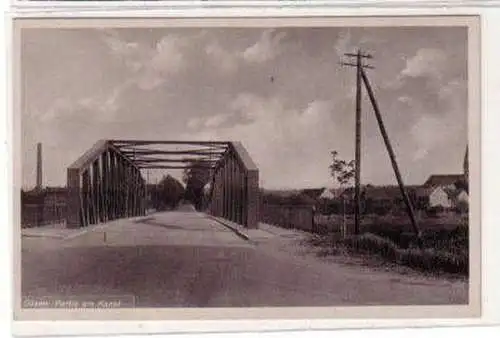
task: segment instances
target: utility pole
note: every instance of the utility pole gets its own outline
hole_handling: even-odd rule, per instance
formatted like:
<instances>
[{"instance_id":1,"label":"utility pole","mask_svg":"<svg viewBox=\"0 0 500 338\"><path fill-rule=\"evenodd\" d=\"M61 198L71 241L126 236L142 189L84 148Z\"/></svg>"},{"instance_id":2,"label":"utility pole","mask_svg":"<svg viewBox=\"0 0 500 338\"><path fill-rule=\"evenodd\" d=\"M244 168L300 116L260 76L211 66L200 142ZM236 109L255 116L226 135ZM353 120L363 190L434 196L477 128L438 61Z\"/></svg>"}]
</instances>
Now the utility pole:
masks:
<instances>
[{"instance_id":1,"label":"utility pole","mask_svg":"<svg viewBox=\"0 0 500 338\"><path fill-rule=\"evenodd\" d=\"M392 147L387 133L385 128L379 108L372 89L368 79L363 69L361 69L362 78L367 90L372 106L374 110L379 127L381 133L388 152L395 175L404 201L406 206L408 215L410 219L412 226L417 237L418 245L422 247L421 233L418 227L412 204L404 187L404 185L399 168L397 163L395 154Z\"/></svg>"},{"instance_id":2,"label":"utility pole","mask_svg":"<svg viewBox=\"0 0 500 338\"><path fill-rule=\"evenodd\" d=\"M37 143L37 161L36 182L36 186L35 190L37 193L36 221L36 226L41 226L43 222L44 218L44 210L45 198L43 192L42 194L43 188L43 174L42 151L42 143Z\"/></svg>"},{"instance_id":3,"label":"utility pole","mask_svg":"<svg viewBox=\"0 0 500 338\"><path fill-rule=\"evenodd\" d=\"M369 68L374 68L368 65L363 65L362 60L365 59L372 59L371 55L362 53L358 48L357 53L345 53L344 55L350 58L356 58L356 63L348 62L343 62L340 64L347 66L356 67L356 113L355 118L356 122L355 135L355 218L354 233L357 235L360 231L360 213L361 199L360 188L361 184L360 180L361 168L361 128L362 86L362 77L361 72L364 67Z\"/></svg>"},{"instance_id":4,"label":"utility pole","mask_svg":"<svg viewBox=\"0 0 500 338\"><path fill-rule=\"evenodd\" d=\"M356 63L348 62L341 62L342 65L356 67L357 71L356 96L356 165L355 178L356 182L355 195L356 200L355 229L355 234L359 233L360 184L360 145L361 139L360 135L361 127L361 83L363 82L367 91L381 133L397 180L400 191L402 196L413 228L416 235L419 247L423 247L420 230L419 229L412 204L405 189L404 185L394 152L384 125L382 117L370 83L365 72L365 68L373 69L374 67L362 64L362 58L370 59L373 57L369 54L365 54L358 50L357 54L349 53L344 53L348 57L356 57Z\"/></svg>"},{"instance_id":5,"label":"utility pole","mask_svg":"<svg viewBox=\"0 0 500 338\"><path fill-rule=\"evenodd\" d=\"M150 199L152 202L152 198L150 198L150 194L152 194L152 192L150 192L149 185L149 169L146 169L146 174L145 193L145 210L147 211L150 206Z\"/></svg>"}]
</instances>

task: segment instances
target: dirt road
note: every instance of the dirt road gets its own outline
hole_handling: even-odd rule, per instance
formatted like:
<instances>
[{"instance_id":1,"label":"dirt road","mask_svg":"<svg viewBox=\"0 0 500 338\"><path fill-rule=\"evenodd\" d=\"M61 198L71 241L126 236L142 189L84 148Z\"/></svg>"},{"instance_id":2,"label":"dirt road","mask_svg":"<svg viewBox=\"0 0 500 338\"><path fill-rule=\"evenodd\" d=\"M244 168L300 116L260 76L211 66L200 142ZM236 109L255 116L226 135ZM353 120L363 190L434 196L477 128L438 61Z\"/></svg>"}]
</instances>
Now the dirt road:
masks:
<instances>
[{"instance_id":1,"label":"dirt road","mask_svg":"<svg viewBox=\"0 0 500 338\"><path fill-rule=\"evenodd\" d=\"M84 297L93 295L133 297L137 307L225 307L280 306L395 305L467 304L468 285L464 282L432 279L363 267L324 262L309 254L297 255L302 251L298 240L302 235L297 232L270 227L257 231L252 241L246 241L219 223L197 212L168 212L155 214L140 221L123 221L68 240L39 238L23 238L22 271L22 294L31 297L77 295Z\"/></svg>"}]
</instances>

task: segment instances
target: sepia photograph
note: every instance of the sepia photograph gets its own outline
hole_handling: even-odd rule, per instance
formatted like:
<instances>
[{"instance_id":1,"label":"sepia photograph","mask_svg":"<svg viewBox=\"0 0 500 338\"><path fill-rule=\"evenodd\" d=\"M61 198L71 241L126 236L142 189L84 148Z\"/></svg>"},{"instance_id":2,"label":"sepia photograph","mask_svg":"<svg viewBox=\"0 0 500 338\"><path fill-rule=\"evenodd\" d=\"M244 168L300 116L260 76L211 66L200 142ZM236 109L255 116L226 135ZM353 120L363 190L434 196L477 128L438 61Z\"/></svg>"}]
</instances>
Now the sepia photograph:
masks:
<instances>
[{"instance_id":1,"label":"sepia photograph","mask_svg":"<svg viewBox=\"0 0 500 338\"><path fill-rule=\"evenodd\" d=\"M367 308L399 307L452 306L479 314L480 221L479 216L479 50L473 50L479 35L477 17L423 18L399 18L376 20L349 18L333 20L226 20L16 19L14 53L16 167L14 188L15 210L14 238L18 313L36 313L37 319L46 319L41 311L84 310L86 314L125 309L227 309L274 308L278 312L291 308L316 308L328 313L330 307Z\"/></svg>"}]
</instances>

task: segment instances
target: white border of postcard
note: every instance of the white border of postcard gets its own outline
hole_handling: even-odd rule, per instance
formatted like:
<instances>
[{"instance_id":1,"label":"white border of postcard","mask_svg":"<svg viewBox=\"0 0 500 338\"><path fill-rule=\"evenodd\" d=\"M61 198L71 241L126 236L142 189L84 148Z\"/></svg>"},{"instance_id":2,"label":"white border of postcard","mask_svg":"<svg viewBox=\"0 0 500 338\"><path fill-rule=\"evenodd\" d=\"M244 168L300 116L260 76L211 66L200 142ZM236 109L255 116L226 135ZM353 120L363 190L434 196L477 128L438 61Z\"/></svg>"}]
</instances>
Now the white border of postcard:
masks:
<instances>
[{"instance_id":1,"label":"white border of postcard","mask_svg":"<svg viewBox=\"0 0 500 338\"><path fill-rule=\"evenodd\" d=\"M296 320L281 320L268 319L260 313L258 321L242 319L250 315L253 310L243 309L241 319L225 320L219 316L216 321L200 321L193 318L207 319L211 316L192 317L188 320L172 320L160 322L142 322L124 321L116 322L112 325L104 322L15 322L13 328L16 335L41 334L70 334L76 332L83 334L100 333L121 333L194 332L219 331L240 332L262 330L323 329L357 327L390 327L458 325L473 324L485 324L497 322L500 316L500 311L495 312L495 307L500 297L500 291L495 289L494 285L500 285L498 273L493 264L491 250L496 244L495 240L498 236L498 228L494 228L495 215L487 212L488 208L494 211L495 207L492 200L487 200L486 195L488 186L483 183L481 192L482 196L482 229L481 233L483 265L481 276L482 296L481 317L473 318L452 318L444 319L439 317L449 317L444 313L436 314L430 308L425 319L390 319L392 314L385 312L389 309L384 307L385 319L357 319L353 317L333 320L326 317L313 320L314 314L300 311L288 318ZM486 10L431 10L413 10L412 15L436 15L445 13L449 15L482 14L481 21L482 44L481 51L483 75L493 73L493 68L498 67L492 60L499 59L492 57L492 49L499 34L500 11ZM483 147L483 153L494 158L495 142L492 138L496 121L490 112L489 116L485 111L493 111L490 105L494 100L493 91L499 84L498 77L484 75L481 79L482 88L482 133ZM408 14L408 10L372 10L354 9L325 11L324 8L321 13L307 10L275 13L265 12L269 16L277 16L287 14L293 17L310 15L317 16L338 15L349 16L358 15L369 16L403 15ZM231 11L204 13L198 10L194 13L186 13L176 16L229 16ZM136 310L135 317L140 312L146 311L140 320L153 319L160 320L167 317L160 317L156 311ZM481 168L482 181L488 180L488 185L498 181L487 168ZM117 13L88 13L87 17L124 16L123 12ZM140 16L145 14L137 11L135 14L127 13L127 17ZM165 16L165 12L157 12L149 15L159 17ZM9 131L12 131L12 116L8 116ZM12 234L8 232L4 237L10 241ZM46 12L38 17L51 17ZM391 309L400 313L404 308ZM11 140L13 135L9 132L7 140ZM63 17L62 13L54 13L59 17ZM10 167L9 175L15 174ZM246 11L245 16L253 14ZM71 319L77 319L74 313ZM10 99L10 107L14 103ZM95 319L104 320L104 317ZM8 48L12 51L12 45ZM335 315L334 311L329 315ZM11 154L14 149L10 148Z\"/></svg>"}]
</instances>

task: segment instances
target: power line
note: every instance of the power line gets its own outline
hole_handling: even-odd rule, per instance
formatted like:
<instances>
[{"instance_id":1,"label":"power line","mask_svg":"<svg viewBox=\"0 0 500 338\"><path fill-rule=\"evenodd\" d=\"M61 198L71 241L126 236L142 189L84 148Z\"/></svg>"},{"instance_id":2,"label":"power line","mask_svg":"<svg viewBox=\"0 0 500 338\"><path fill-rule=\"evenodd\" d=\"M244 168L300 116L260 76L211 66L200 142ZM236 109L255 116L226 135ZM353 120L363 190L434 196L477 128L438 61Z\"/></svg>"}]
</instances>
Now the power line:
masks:
<instances>
[{"instance_id":1,"label":"power line","mask_svg":"<svg viewBox=\"0 0 500 338\"><path fill-rule=\"evenodd\" d=\"M341 62L340 64L344 66L356 67L356 118L355 141L355 220L354 233L359 235L360 229L360 212L361 198L360 189L361 181L360 183L361 163L361 109L362 105L361 101L362 93L362 85L361 72L363 68L369 68L373 69L374 67L363 63L363 59L372 59L373 57L371 54L363 53L359 48L356 53L345 53L344 55L349 58L355 58L355 63L351 62Z\"/></svg>"},{"instance_id":2,"label":"power line","mask_svg":"<svg viewBox=\"0 0 500 338\"><path fill-rule=\"evenodd\" d=\"M360 217L360 183L361 161L361 107L362 83L366 89L381 133L390 158L391 164L393 168L403 200L406 206L407 212L416 235L419 247L422 247L421 234L417 223L412 204L405 189L404 185L394 152L381 115L380 110L371 86L364 69L374 69L372 65L363 64L363 59L372 59L373 55L365 53L358 49L356 53L345 53L344 55L349 58L356 58L355 62L339 62L344 66L355 67L357 72L356 77L356 136L355 159L355 226L354 233L359 235Z\"/></svg>"}]
</instances>

